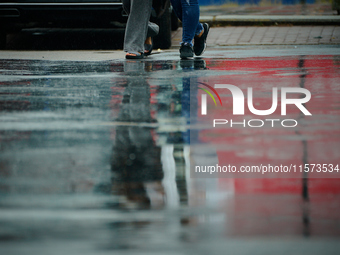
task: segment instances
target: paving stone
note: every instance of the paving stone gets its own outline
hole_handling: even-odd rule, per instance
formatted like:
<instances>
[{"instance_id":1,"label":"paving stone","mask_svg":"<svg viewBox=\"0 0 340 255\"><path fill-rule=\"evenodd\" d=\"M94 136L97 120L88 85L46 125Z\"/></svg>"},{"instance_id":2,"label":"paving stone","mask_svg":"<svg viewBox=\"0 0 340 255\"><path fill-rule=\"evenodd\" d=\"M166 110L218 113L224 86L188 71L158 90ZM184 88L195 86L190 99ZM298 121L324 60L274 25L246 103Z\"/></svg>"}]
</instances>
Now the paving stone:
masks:
<instances>
[{"instance_id":1,"label":"paving stone","mask_svg":"<svg viewBox=\"0 0 340 255\"><path fill-rule=\"evenodd\" d=\"M209 46L222 45L257 45L266 44L264 45L273 44L336 44L340 42L340 26L290 26L280 27L282 26L274 27L266 26L262 27L246 26L228 27L211 27L207 41ZM177 31L173 32L172 37L173 47L178 47L181 40L182 32L182 28L179 28Z\"/></svg>"}]
</instances>

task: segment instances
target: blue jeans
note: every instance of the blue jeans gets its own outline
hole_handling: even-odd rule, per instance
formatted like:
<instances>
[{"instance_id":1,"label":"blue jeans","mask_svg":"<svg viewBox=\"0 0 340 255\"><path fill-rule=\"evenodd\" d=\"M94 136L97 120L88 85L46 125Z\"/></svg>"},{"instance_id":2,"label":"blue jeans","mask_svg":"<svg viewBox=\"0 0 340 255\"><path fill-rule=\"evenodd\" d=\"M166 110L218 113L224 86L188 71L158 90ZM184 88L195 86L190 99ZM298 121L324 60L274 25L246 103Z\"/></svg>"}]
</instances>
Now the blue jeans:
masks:
<instances>
[{"instance_id":1,"label":"blue jeans","mask_svg":"<svg viewBox=\"0 0 340 255\"><path fill-rule=\"evenodd\" d=\"M182 43L190 43L192 46L192 41L194 38L194 36L199 34L203 29L203 27L201 23L199 23L199 18L200 12L199 7L198 0L170 0L176 15L181 20L183 29L182 39Z\"/></svg>"}]
</instances>

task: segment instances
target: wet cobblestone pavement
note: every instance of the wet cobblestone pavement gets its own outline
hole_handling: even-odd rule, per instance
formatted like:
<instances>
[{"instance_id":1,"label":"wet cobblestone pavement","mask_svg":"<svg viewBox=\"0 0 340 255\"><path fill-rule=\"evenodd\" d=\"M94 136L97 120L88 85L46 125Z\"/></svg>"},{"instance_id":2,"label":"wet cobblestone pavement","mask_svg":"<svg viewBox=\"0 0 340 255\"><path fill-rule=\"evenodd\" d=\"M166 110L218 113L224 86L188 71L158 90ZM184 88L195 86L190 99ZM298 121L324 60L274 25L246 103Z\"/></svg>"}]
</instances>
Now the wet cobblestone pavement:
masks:
<instances>
[{"instance_id":1,"label":"wet cobblestone pavement","mask_svg":"<svg viewBox=\"0 0 340 255\"><path fill-rule=\"evenodd\" d=\"M299 172L269 175L265 177L253 176L214 175L210 178L198 178L192 175L192 166L196 164L247 165L281 164L285 165L324 164L340 165L339 77L340 53L338 46L299 46L260 48L223 48L207 51L203 58L180 61L177 50L153 55L144 61L126 61L121 59L106 61L0 60L0 254L227 254L339 254L340 218L340 172L335 170L327 173L315 171L307 174ZM272 101L272 88L303 88L311 91L312 99L303 105L313 116L306 116L293 105L287 106L287 115L282 117L280 107L271 115L272 119L295 119L298 123L297 127L267 126L257 129L238 127L207 127L205 122L217 118L232 119L232 98L226 91L218 90L223 106L215 104L209 96L207 105L208 117L200 124L195 122L202 109L204 89L203 84L213 87L217 84L234 84L246 94L248 86L253 88L255 109L270 109ZM234 118L238 121L254 119L263 120L267 116L255 116L246 108L244 116Z\"/></svg>"}]
</instances>

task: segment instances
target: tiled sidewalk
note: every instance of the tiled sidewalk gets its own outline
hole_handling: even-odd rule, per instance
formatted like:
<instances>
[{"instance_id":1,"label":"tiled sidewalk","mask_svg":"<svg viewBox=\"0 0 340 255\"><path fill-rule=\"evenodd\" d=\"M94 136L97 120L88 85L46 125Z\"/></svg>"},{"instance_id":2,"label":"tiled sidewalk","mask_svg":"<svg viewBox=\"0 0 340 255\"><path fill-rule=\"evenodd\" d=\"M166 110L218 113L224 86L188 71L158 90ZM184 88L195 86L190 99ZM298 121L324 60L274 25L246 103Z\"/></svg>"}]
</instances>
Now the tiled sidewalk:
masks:
<instances>
[{"instance_id":1,"label":"tiled sidewalk","mask_svg":"<svg viewBox=\"0 0 340 255\"><path fill-rule=\"evenodd\" d=\"M253 26L236 26L232 27L212 27L210 30L207 42L209 46L218 46L241 45L270 45L293 44L340 44L340 26L263 26L259 27ZM173 47L179 47L182 33L182 28L180 28L172 34L172 43Z\"/></svg>"},{"instance_id":2,"label":"tiled sidewalk","mask_svg":"<svg viewBox=\"0 0 340 255\"><path fill-rule=\"evenodd\" d=\"M219 15L318 15L336 15L336 11L332 9L331 3L317 3L315 4L305 4L283 5L279 4L275 5L241 5L237 6L229 5L220 5L200 6L201 16L212 15L214 16Z\"/></svg>"}]
</instances>

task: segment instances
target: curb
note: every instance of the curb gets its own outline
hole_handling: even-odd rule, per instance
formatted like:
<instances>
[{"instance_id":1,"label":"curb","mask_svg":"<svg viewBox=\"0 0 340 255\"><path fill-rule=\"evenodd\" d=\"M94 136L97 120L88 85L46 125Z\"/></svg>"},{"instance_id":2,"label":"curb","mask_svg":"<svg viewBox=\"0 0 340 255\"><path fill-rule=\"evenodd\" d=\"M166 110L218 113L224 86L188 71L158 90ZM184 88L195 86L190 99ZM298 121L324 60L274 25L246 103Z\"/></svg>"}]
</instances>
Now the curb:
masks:
<instances>
[{"instance_id":1,"label":"curb","mask_svg":"<svg viewBox=\"0 0 340 255\"><path fill-rule=\"evenodd\" d=\"M245 25L249 26L254 25L254 26L261 25L285 25L289 24L292 25L340 25L340 16L331 15L325 16L299 15L217 15L215 16L200 16L200 22L206 22L213 26L239 25Z\"/></svg>"}]
</instances>

